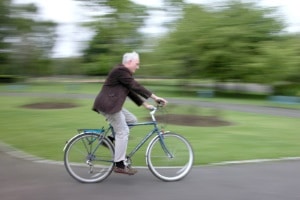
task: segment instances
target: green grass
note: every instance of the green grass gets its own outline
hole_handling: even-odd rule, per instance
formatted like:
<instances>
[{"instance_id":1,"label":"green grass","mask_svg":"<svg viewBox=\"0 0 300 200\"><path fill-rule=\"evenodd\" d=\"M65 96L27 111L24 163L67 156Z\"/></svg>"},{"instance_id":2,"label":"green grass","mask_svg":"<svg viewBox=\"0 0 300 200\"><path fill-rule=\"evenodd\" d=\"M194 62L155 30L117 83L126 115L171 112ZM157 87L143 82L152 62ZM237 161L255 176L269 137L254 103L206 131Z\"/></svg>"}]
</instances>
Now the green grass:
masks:
<instances>
[{"instance_id":1,"label":"green grass","mask_svg":"<svg viewBox=\"0 0 300 200\"><path fill-rule=\"evenodd\" d=\"M167 125L166 129L182 134L191 142L195 152L195 164L205 164L225 161L229 161L249 159L272 158L295 156L300 156L300 136L299 132L300 128L299 118L291 118L226 111L219 111L218 113L223 119L232 122L233 126L213 127L196 127L172 125ZM1 124L0 140L17 148L34 155L47 159L62 160L63 156L63 148L66 141L76 134L76 128L100 128L106 125L104 118L90 110L94 99L62 99L62 101L76 103L79 107L67 109L41 110L27 109L20 106L29 103L43 101L57 101L57 99L34 98L24 97L9 97L1 96L0 101L1 106L0 109ZM190 106L183 106L169 105L168 112L170 113L208 115L215 113L216 109L194 108ZM135 144L149 131L149 127L135 127L131 132L128 150L132 149ZM148 116L148 111L142 108L136 107L132 102L127 102L126 107L134 113L141 121ZM30 91L39 92L64 92L65 90L59 85L48 85L40 86ZM97 93L99 88L97 84L84 84L78 92L90 92ZM145 148L137 153L133 159L134 164L139 165L144 164L144 152ZM4 86L1 86L0 91L5 91Z\"/></svg>"}]
</instances>

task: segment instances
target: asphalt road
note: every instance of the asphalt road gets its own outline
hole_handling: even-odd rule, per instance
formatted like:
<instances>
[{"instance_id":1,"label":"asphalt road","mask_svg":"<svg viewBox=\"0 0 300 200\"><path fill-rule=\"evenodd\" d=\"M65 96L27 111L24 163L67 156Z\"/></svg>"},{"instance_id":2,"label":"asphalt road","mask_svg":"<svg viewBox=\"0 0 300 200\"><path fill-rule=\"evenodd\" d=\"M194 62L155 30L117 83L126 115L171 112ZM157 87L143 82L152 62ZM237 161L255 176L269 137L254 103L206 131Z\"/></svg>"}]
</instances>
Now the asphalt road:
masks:
<instances>
[{"instance_id":1,"label":"asphalt road","mask_svg":"<svg viewBox=\"0 0 300 200\"><path fill-rule=\"evenodd\" d=\"M300 160L277 161L258 163L238 164L218 166L206 166L194 167L189 175L183 180L176 182L163 182L153 176L148 169L139 169L139 172L133 176L129 176L121 174L113 174L101 183L85 184L77 182L68 175L62 164L53 164L41 163L11 156L1 150L0 155L1 166L0 169L0 200L74 200L97 199L116 200L120 199L125 200L153 200L157 199L170 200L179 200L183 199L190 200L294 200L300 200Z\"/></svg>"}]
</instances>

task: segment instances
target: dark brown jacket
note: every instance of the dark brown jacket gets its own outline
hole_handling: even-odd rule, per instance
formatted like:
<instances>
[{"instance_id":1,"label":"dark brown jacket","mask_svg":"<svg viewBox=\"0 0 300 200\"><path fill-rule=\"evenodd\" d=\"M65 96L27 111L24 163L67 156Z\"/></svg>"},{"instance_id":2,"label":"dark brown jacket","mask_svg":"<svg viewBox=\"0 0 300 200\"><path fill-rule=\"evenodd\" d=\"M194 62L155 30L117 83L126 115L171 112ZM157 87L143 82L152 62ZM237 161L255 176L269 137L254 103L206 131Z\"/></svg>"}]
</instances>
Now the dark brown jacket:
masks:
<instances>
[{"instance_id":1,"label":"dark brown jacket","mask_svg":"<svg viewBox=\"0 0 300 200\"><path fill-rule=\"evenodd\" d=\"M118 65L109 73L107 78L101 90L94 101L93 110L97 112L103 112L108 114L112 114L120 111L125 101L127 96L132 100L139 106L143 104L144 100L139 96L141 96L147 99L153 94L141 85L136 81L134 79L130 71L126 67L122 65Z\"/></svg>"}]
</instances>

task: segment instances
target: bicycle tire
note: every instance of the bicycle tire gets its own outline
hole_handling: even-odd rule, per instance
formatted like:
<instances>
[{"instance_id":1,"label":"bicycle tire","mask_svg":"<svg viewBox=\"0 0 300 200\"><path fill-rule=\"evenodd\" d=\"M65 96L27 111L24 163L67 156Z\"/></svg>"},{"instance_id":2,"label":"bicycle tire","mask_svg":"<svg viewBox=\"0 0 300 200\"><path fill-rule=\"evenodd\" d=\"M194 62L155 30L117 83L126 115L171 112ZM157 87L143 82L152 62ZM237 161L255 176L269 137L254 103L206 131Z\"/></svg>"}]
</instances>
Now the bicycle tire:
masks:
<instances>
[{"instance_id":1,"label":"bicycle tire","mask_svg":"<svg viewBox=\"0 0 300 200\"><path fill-rule=\"evenodd\" d=\"M105 137L104 138L100 135L96 133L82 133L75 137L70 140L67 144L65 148L64 155L64 165L68 173L75 179L80 182L87 183L93 183L102 181L108 177L111 173L113 169L113 165L114 147L110 140Z\"/></svg>"},{"instance_id":2,"label":"bicycle tire","mask_svg":"<svg viewBox=\"0 0 300 200\"><path fill-rule=\"evenodd\" d=\"M150 171L159 179L165 181L177 181L182 179L187 176L187 174L191 171L193 164L194 159L194 155L193 150L189 142L182 136L178 134L169 132L170 133L165 133L160 136L156 136L149 144L146 153L146 162ZM167 151L163 148L166 147ZM168 155L168 151L171 155Z\"/></svg>"}]
</instances>

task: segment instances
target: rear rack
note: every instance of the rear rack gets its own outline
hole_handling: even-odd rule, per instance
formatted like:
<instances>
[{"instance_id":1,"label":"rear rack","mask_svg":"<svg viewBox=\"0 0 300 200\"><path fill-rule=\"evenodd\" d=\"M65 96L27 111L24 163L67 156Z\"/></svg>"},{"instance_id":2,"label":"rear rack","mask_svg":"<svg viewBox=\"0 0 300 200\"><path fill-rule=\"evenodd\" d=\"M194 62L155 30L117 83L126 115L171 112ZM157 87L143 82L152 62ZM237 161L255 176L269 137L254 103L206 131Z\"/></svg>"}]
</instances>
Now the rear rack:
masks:
<instances>
[{"instance_id":1,"label":"rear rack","mask_svg":"<svg viewBox=\"0 0 300 200\"><path fill-rule=\"evenodd\" d=\"M77 129L78 133L93 133L100 134L104 133L105 130L103 128L101 129Z\"/></svg>"}]
</instances>

